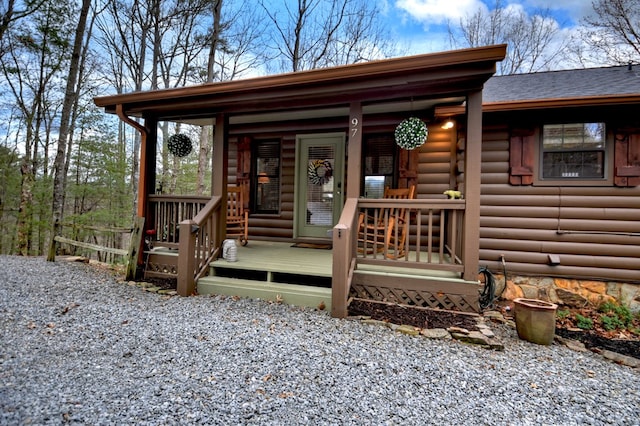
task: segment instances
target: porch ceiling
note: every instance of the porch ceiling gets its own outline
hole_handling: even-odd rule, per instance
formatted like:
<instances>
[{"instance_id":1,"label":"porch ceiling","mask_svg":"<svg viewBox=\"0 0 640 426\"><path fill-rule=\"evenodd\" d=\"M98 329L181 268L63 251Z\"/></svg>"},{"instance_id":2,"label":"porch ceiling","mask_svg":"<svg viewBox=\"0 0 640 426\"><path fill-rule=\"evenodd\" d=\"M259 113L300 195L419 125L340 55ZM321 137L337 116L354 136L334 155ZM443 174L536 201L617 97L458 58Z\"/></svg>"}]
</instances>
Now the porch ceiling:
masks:
<instances>
[{"instance_id":1,"label":"porch ceiling","mask_svg":"<svg viewBox=\"0 0 640 426\"><path fill-rule=\"evenodd\" d=\"M324 114L345 115L349 104L353 102L361 102L365 113L388 112L413 105L416 109L460 102L468 92L478 90L495 71L495 62L503 59L506 51L506 45L492 46L376 61L323 69L180 88L141 92L95 98L94 103L109 113L116 113L116 105L122 105L125 115L173 121L194 122L213 117L218 113L225 113L237 120L269 120L269 113L290 111L315 118Z\"/></svg>"}]
</instances>

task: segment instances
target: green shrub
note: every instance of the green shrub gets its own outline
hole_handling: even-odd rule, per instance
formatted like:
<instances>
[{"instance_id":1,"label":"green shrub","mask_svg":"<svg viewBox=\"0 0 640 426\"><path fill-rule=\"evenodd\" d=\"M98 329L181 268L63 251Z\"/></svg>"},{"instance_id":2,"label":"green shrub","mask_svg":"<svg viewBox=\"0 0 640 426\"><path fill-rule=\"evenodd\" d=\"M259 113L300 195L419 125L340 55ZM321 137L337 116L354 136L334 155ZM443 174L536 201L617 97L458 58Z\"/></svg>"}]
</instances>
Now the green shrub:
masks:
<instances>
[{"instance_id":1,"label":"green shrub","mask_svg":"<svg viewBox=\"0 0 640 426\"><path fill-rule=\"evenodd\" d=\"M588 330L593 329L593 322L591 318L585 317L579 314L576 314L576 318L577 324L576 322L577 327L583 329Z\"/></svg>"},{"instance_id":2,"label":"green shrub","mask_svg":"<svg viewBox=\"0 0 640 426\"><path fill-rule=\"evenodd\" d=\"M565 319L566 318L570 315L570 311L568 310L558 310L557 313L557 317L561 319Z\"/></svg>"},{"instance_id":3,"label":"green shrub","mask_svg":"<svg viewBox=\"0 0 640 426\"><path fill-rule=\"evenodd\" d=\"M605 314L609 317L614 318L616 323L620 323L622 325L615 327L623 329L628 327L632 324L633 320L633 316L629 309L625 306L616 304L611 302L605 302L600 306L599 311Z\"/></svg>"},{"instance_id":4,"label":"green shrub","mask_svg":"<svg viewBox=\"0 0 640 426\"><path fill-rule=\"evenodd\" d=\"M603 326L606 330L610 331L618 329L625 329L625 324L620 320L618 316L614 314L613 316L602 315L600 319Z\"/></svg>"}]
</instances>

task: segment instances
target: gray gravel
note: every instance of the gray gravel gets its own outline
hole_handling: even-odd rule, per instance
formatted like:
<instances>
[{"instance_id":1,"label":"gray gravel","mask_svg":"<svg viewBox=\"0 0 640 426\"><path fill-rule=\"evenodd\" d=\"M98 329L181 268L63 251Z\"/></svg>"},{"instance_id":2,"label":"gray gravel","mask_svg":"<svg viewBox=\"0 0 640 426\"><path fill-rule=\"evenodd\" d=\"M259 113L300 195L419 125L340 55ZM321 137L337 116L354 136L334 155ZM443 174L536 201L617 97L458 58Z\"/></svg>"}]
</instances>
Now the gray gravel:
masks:
<instances>
[{"instance_id":1,"label":"gray gravel","mask_svg":"<svg viewBox=\"0 0 640 426\"><path fill-rule=\"evenodd\" d=\"M91 266L61 262L47 263L42 259L0 256L0 424L9 424L265 424L493 424L640 425L640 373L606 361L596 354L574 352L560 345L542 347L518 340L513 330L494 327L506 348L502 353L460 343L406 336L379 326L363 324L355 320L336 320L323 312L251 300L201 296L187 298L160 296L114 280L110 275Z\"/></svg>"}]
</instances>

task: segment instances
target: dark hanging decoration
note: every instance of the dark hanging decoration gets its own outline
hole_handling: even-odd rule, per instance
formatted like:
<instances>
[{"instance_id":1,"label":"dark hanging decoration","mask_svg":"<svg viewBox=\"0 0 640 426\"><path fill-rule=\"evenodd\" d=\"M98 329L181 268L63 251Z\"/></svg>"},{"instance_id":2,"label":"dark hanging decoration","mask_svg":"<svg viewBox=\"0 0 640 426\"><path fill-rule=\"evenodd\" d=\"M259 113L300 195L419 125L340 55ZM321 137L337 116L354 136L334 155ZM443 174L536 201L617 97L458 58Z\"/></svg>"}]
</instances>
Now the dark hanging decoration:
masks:
<instances>
[{"instance_id":1,"label":"dark hanging decoration","mask_svg":"<svg viewBox=\"0 0 640 426\"><path fill-rule=\"evenodd\" d=\"M184 157L190 154L192 150L192 143L189 137L183 134L176 134L169 137L168 144L168 149L170 153L177 157Z\"/></svg>"}]
</instances>

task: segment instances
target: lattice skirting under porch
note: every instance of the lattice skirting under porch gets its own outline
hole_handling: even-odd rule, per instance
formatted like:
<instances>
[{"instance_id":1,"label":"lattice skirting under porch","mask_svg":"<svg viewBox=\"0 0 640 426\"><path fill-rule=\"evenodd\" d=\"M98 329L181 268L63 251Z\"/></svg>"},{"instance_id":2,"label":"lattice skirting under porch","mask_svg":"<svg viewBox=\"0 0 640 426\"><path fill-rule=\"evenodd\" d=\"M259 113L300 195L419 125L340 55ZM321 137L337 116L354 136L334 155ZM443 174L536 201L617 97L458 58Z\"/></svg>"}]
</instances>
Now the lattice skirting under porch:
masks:
<instances>
[{"instance_id":1,"label":"lattice skirting under porch","mask_svg":"<svg viewBox=\"0 0 640 426\"><path fill-rule=\"evenodd\" d=\"M145 254L146 258L144 275L146 279L152 277L161 278L176 278L178 273L178 267L177 263L178 259L177 253L173 255L159 254L147 252Z\"/></svg>"},{"instance_id":2,"label":"lattice skirting under porch","mask_svg":"<svg viewBox=\"0 0 640 426\"><path fill-rule=\"evenodd\" d=\"M395 303L403 305L450 310L464 312L479 312L479 293L477 285L465 283L444 283L422 279L400 279L396 277L391 279L374 276L365 276L358 278L354 277L352 284L350 296L361 299Z\"/></svg>"}]
</instances>

